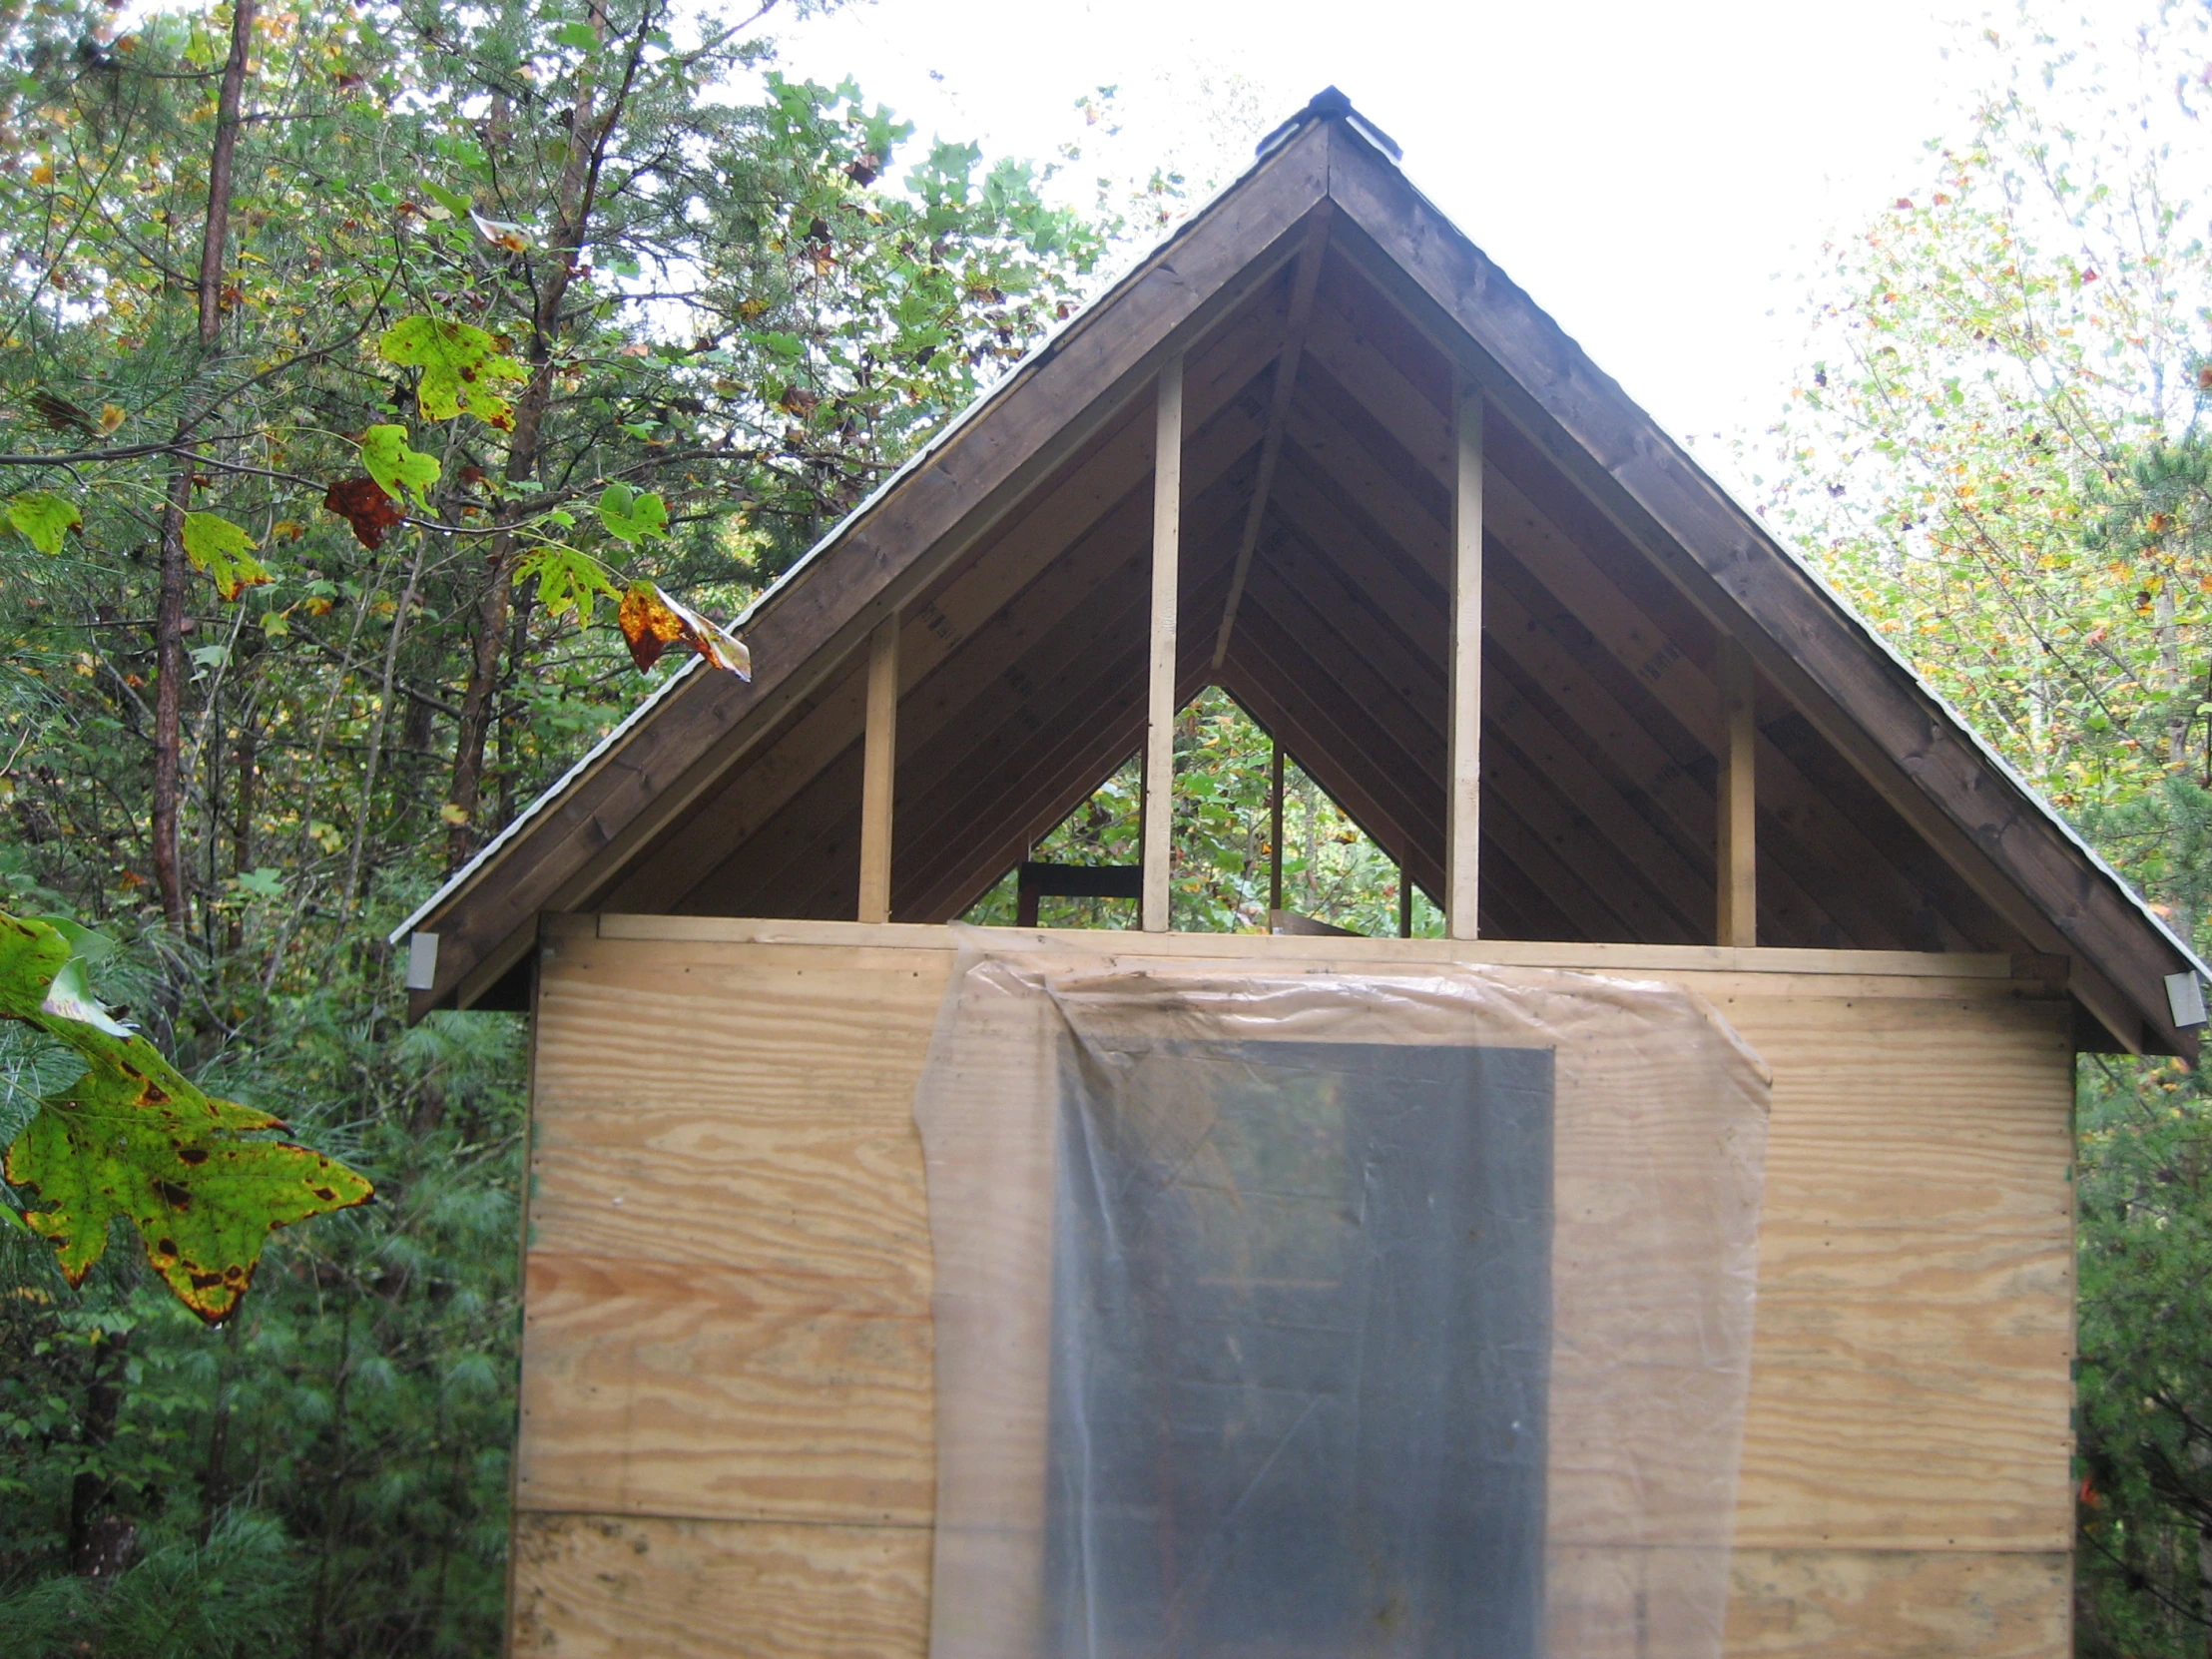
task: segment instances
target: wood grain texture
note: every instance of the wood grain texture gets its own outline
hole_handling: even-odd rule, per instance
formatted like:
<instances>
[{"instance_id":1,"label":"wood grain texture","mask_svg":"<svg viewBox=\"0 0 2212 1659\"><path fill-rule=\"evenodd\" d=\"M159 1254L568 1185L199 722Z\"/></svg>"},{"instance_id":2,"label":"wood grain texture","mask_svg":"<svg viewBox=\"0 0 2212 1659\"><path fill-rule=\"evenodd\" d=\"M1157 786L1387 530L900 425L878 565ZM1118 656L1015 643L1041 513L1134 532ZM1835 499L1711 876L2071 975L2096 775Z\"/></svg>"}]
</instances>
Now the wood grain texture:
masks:
<instances>
[{"instance_id":1,"label":"wood grain texture","mask_svg":"<svg viewBox=\"0 0 2212 1659\"><path fill-rule=\"evenodd\" d=\"M890 920L891 857L894 807L893 790L896 760L896 725L899 691L899 619L895 614L878 625L869 642L863 748L858 921L881 924Z\"/></svg>"},{"instance_id":2,"label":"wood grain texture","mask_svg":"<svg viewBox=\"0 0 2212 1659\"><path fill-rule=\"evenodd\" d=\"M2064 1553L1768 1550L1739 1548L1732 1562L1730 1607L1724 1652L1732 1659L2049 1659L2071 1654L2071 1559Z\"/></svg>"},{"instance_id":3,"label":"wood grain texture","mask_svg":"<svg viewBox=\"0 0 2212 1659\"><path fill-rule=\"evenodd\" d=\"M911 1100L953 955L945 928L607 916L563 921L541 980L518 1501L525 1543L517 1580L517 1640L558 1639L561 1652L793 1652L819 1618L823 1652L905 1653L858 1566L897 1523L913 1563L908 1616L921 1628L934 1477L928 1219ZM2005 957L1131 933L1113 938L1117 959L1417 971L1424 960L1550 961L1674 980L1706 997L1775 1072L1752 1381L1741 1472L1730 1652L1748 1654L2062 1653L2071 1356L2070 1037L2046 977L2015 978ZM760 1648L684 1647L728 1639L725 1583L756 1599ZM682 1569L666 1588L629 1554L638 1538Z\"/></svg>"},{"instance_id":4,"label":"wood grain texture","mask_svg":"<svg viewBox=\"0 0 2212 1659\"><path fill-rule=\"evenodd\" d=\"M511 1637L513 1659L922 1659L927 1643L929 1533L921 1529L821 1526L566 1514L527 1514L518 1519L516 1590Z\"/></svg>"},{"instance_id":5,"label":"wood grain texture","mask_svg":"<svg viewBox=\"0 0 2212 1659\"><path fill-rule=\"evenodd\" d=\"M931 1328L926 1298L916 1298L911 1280L880 1283L828 1273L812 1276L561 1256L533 1251L528 1264L517 1502L524 1508L929 1525L933 1510Z\"/></svg>"},{"instance_id":6,"label":"wood grain texture","mask_svg":"<svg viewBox=\"0 0 2212 1659\"><path fill-rule=\"evenodd\" d=\"M1151 542L1145 757L1143 776L1141 920L1145 930L1159 932L1168 928L1173 817L1174 754L1173 749L1178 647L1178 588L1181 563L1184 425L1184 361L1177 353L1163 362L1158 379L1153 476L1153 522Z\"/></svg>"}]
</instances>

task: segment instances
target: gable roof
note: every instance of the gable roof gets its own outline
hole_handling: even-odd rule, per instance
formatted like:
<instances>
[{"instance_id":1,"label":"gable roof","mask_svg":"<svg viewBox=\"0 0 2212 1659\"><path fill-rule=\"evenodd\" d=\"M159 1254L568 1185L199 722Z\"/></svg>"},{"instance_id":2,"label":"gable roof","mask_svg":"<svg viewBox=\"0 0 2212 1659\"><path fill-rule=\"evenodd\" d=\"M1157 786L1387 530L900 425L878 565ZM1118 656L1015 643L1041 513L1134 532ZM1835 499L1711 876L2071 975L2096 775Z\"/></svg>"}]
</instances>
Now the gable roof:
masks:
<instances>
[{"instance_id":1,"label":"gable roof","mask_svg":"<svg viewBox=\"0 0 2212 1659\"><path fill-rule=\"evenodd\" d=\"M1086 524L1149 457L1127 434L1160 360L1192 349L1196 413L1228 426L1294 323L1281 289L1326 248L1337 284L1382 295L1392 318L1481 384L1521 477L1553 480L1584 505L1580 536L1665 573L1663 604L1744 644L1767 682L1810 723L1804 742L1841 758L1947 866L1930 879L1959 889L1949 933L2071 957L2073 994L2124 1046L2192 1051L2168 1006L2163 976L2206 968L2108 865L1830 587L1738 505L1402 176L1391 146L1332 90L1269 138L1254 166L941 431L814 547L739 620L757 669L751 685L686 664L394 932L439 934L435 980L414 1008L476 1004L529 949L540 910L667 907L687 890L638 875L655 848L692 833L684 882L731 851L729 839L686 829L780 724L824 719L858 646L882 619L939 591L948 571L992 548L1044 490L1092 494ZM1021 823L912 899L926 913L967 902L975 876L1082 798L1125 749L1130 711L1098 691L1118 669L1111 662L1061 700L1096 712L1095 729L1028 789ZM1297 748L1360 747L1358 737L1323 737L1302 681L1322 665L1269 647L1265 614L1240 627L1258 641L1216 676L1202 649L1183 679L1220 679ZM1422 878L1426 806L1349 770L1329 787ZM1399 423L1399 459L1423 447L1418 389L1393 380L1369 400ZM1216 505L1235 508L1253 481L1238 470L1245 432L1221 437ZM786 836L824 835L821 813ZM1317 373L1357 371L1343 351ZM1110 582L1086 589L1104 616ZM1300 438L1318 452L1332 440L1319 428Z\"/></svg>"}]
</instances>

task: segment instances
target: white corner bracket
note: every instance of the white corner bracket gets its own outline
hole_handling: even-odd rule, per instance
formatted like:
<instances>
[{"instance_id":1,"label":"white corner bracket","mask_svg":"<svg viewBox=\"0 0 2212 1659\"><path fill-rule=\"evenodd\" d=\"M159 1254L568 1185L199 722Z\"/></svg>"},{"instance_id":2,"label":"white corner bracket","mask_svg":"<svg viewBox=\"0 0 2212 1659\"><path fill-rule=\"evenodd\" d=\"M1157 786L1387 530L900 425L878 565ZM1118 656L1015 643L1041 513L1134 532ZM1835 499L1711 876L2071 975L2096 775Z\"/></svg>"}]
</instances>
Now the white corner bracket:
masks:
<instances>
[{"instance_id":1,"label":"white corner bracket","mask_svg":"<svg viewBox=\"0 0 2212 1659\"><path fill-rule=\"evenodd\" d=\"M433 989L435 982L439 935L434 932L415 931L409 935L405 988L411 991Z\"/></svg>"},{"instance_id":2,"label":"white corner bracket","mask_svg":"<svg viewBox=\"0 0 2212 1659\"><path fill-rule=\"evenodd\" d=\"M2164 983L2172 1020L2177 1028L2187 1028L2205 1025L2208 1021L2202 981L2194 971L2184 971L2165 976Z\"/></svg>"}]
</instances>

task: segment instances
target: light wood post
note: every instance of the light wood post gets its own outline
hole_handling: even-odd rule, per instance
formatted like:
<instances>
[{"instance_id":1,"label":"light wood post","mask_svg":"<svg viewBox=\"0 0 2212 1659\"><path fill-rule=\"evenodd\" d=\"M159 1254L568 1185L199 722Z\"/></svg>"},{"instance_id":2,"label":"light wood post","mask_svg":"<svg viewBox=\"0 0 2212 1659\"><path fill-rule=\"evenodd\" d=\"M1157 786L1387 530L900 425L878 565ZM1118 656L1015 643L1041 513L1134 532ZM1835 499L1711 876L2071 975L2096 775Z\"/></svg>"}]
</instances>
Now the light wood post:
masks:
<instances>
[{"instance_id":1,"label":"light wood post","mask_svg":"<svg viewBox=\"0 0 2212 1659\"><path fill-rule=\"evenodd\" d=\"M1462 375L1455 377L1455 467L1452 512L1452 577L1447 767L1445 911L1447 936L1457 940L1477 937L1481 710L1483 406L1479 388Z\"/></svg>"},{"instance_id":2,"label":"light wood post","mask_svg":"<svg viewBox=\"0 0 2212 1659\"><path fill-rule=\"evenodd\" d=\"M1169 925L1171 853L1173 821L1173 728L1175 713L1184 358L1179 353L1167 358L1159 374L1155 450L1155 495L1146 744L1143 774L1141 927L1147 931L1166 931Z\"/></svg>"},{"instance_id":3,"label":"light wood post","mask_svg":"<svg viewBox=\"0 0 2212 1659\"><path fill-rule=\"evenodd\" d=\"M1270 888L1269 907L1271 915L1283 907L1285 757L1280 738L1271 736L1272 751L1270 813Z\"/></svg>"},{"instance_id":4,"label":"light wood post","mask_svg":"<svg viewBox=\"0 0 2212 1659\"><path fill-rule=\"evenodd\" d=\"M866 689L859 876L858 921L883 922L889 921L891 844L896 744L895 731L898 691L898 618L895 613L878 625L870 636Z\"/></svg>"},{"instance_id":5,"label":"light wood post","mask_svg":"<svg viewBox=\"0 0 2212 1659\"><path fill-rule=\"evenodd\" d=\"M1722 718L1717 795L1717 941L1724 946L1752 947L1757 945L1755 724L1755 676L1750 657L1734 639L1722 639L1719 664Z\"/></svg>"}]
</instances>

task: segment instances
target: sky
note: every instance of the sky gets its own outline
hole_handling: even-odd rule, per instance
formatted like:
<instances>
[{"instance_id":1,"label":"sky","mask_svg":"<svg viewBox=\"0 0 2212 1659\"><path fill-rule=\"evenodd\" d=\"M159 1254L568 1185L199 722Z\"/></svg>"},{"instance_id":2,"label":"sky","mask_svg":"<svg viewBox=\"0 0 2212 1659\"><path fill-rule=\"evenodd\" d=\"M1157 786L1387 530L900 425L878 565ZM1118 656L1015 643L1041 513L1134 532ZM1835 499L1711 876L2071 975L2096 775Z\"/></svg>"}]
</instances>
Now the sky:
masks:
<instances>
[{"instance_id":1,"label":"sky","mask_svg":"<svg viewBox=\"0 0 2212 1659\"><path fill-rule=\"evenodd\" d=\"M1081 175L1106 153L1119 173L1143 173L1155 156L1179 162L1194 179L1231 176L1251 155L1251 139L1332 83L1403 147L1407 174L1659 420L1725 473L1725 438L1762 432L1782 405L1805 340L1804 298L1826 241L1852 230L1930 176L1929 140L1959 132L1992 63L1979 31L2011 15L1911 0L875 0L778 27L785 73L832 82L846 75L930 136L980 140L986 152L1049 160L1071 139L1087 145ZM2122 36L2149 0L2084 0L2090 31ZM1075 100L1113 85L1118 137L1086 128Z\"/></svg>"}]
</instances>

